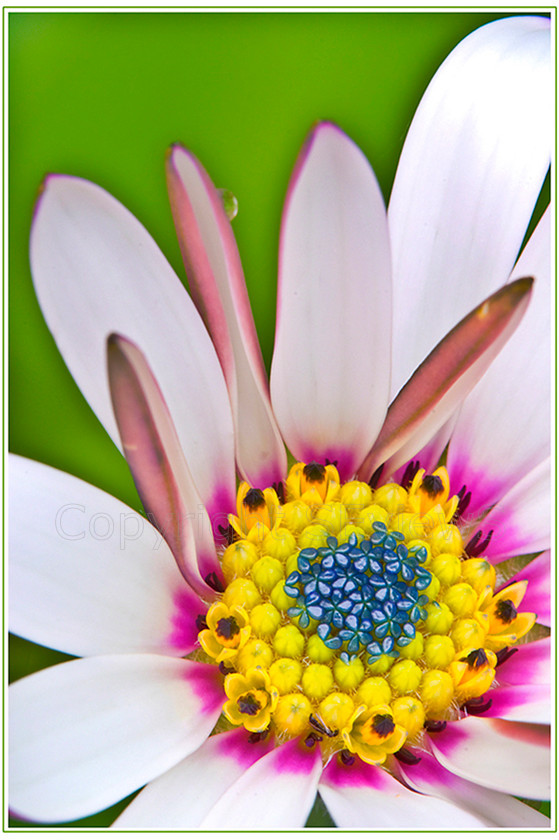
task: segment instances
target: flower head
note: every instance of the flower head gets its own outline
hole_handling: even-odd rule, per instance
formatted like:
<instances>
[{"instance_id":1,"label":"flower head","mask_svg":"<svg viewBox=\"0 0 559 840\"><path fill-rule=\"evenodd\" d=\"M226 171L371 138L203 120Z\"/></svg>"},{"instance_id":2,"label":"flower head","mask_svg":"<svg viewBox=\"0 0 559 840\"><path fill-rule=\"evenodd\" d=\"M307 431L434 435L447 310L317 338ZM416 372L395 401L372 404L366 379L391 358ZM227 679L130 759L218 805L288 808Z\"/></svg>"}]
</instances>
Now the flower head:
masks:
<instances>
[{"instance_id":1,"label":"flower head","mask_svg":"<svg viewBox=\"0 0 559 840\"><path fill-rule=\"evenodd\" d=\"M303 823L318 790L339 826L540 826L545 820L512 796L541 797L548 782L549 620L549 520L547 507L549 462L548 377L541 335L548 315L549 214L544 215L512 271L547 165L548 22L527 17L499 21L474 33L449 56L424 97L406 140L387 216L375 177L361 151L335 125L322 123L312 132L295 167L282 219L276 340L269 391L232 231L220 194L194 155L175 145L166 161L171 204L196 308L147 233L114 198L89 182L58 176L47 179L36 213L31 240L32 272L43 311L78 383L124 452L147 514L131 546L80 538L83 511L105 509L115 522L133 513L95 489L42 465L15 458L12 465L12 618L14 632L84 658L32 675L12 687L12 804L17 814L54 822L92 813L146 785L116 823L120 827L283 828ZM504 560L536 554L514 579ZM516 398L521 374L526 392Z\"/></svg>"}]
</instances>

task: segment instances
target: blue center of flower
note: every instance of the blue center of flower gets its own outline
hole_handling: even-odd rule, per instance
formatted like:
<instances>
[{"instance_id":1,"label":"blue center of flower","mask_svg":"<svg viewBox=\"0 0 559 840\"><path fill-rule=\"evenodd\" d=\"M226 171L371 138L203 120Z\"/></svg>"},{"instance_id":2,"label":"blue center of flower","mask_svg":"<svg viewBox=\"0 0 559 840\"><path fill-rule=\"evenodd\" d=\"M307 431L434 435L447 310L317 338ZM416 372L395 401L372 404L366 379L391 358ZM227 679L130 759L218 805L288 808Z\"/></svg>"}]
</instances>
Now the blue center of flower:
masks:
<instances>
[{"instance_id":1,"label":"blue center of flower","mask_svg":"<svg viewBox=\"0 0 559 840\"><path fill-rule=\"evenodd\" d=\"M340 656L344 659L364 649L369 653L369 662L374 662L383 654L397 657L396 647L406 646L416 635L415 625L426 617L425 605L429 598L419 593L431 585L431 573L421 565L428 559L426 549L421 546L407 548L402 533L388 530L384 523L375 521L371 537L358 544L356 535L352 534L347 542L340 545L332 536L324 547L302 549L298 556L298 568L287 577L284 589L287 595L296 599L296 605L288 609L288 615L296 620L300 627L307 628L312 620L318 622L317 633L328 648L344 649Z\"/></svg>"}]
</instances>

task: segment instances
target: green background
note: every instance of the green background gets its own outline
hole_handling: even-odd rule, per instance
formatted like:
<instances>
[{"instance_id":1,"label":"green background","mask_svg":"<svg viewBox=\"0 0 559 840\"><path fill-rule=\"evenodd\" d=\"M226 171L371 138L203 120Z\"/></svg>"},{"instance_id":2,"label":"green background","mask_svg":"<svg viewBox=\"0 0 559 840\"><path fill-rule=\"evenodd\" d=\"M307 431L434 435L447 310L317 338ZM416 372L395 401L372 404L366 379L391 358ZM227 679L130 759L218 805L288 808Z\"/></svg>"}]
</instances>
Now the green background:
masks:
<instances>
[{"instance_id":1,"label":"green background","mask_svg":"<svg viewBox=\"0 0 559 840\"><path fill-rule=\"evenodd\" d=\"M218 12L125 13L71 11L63 13L9 13L9 227L10 449L78 475L140 509L140 505L125 463L73 383L47 329L34 296L28 261L28 236L34 201L43 176L52 171L90 178L110 191L145 224L183 281L184 274L165 189L164 154L171 142L180 141L198 156L218 186L232 190L239 200L239 213L234 224L265 359L269 363L273 342L278 234L282 205L290 172L302 142L315 120L328 119L337 122L362 148L372 164L387 200L407 128L429 79L452 48L474 28L506 14L437 12L245 13ZM15 639L10 673L13 679L66 657ZM113 810L75 825L108 825L114 818ZM325 816L316 809L310 824L321 824Z\"/></svg>"}]
</instances>

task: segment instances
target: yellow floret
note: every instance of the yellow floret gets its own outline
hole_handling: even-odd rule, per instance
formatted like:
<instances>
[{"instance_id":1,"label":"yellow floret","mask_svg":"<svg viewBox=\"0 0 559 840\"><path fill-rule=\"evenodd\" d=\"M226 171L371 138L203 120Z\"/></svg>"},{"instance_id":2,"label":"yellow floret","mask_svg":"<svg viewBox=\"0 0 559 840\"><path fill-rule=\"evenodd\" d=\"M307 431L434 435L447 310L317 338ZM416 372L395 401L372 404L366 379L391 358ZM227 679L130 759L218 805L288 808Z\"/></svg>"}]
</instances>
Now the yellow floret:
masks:
<instances>
[{"instance_id":1,"label":"yellow floret","mask_svg":"<svg viewBox=\"0 0 559 840\"><path fill-rule=\"evenodd\" d=\"M273 721L279 732L284 734L291 738L301 734L309 729L309 716L312 712L312 707L310 702L307 697L300 693L294 693L281 696L278 701L276 708L272 716Z\"/></svg>"},{"instance_id":2,"label":"yellow floret","mask_svg":"<svg viewBox=\"0 0 559 840\"><path fill-rule=\"evenodd\" d=\"M429 567L430 571L435 575L443 586L450 586L454 584L460 579L461 569L461 563L459 558L455 555L447 553L442 553L434 557Z\"/></svg>"},{"instance_id":3,"label":"yellow floret","mask_svg":"<svg viewBox=\"0 0 559 840\"><path fill-rule=\"evenodd\" d=\"M367 536L370 536L373 530L375 522L381 522L388 525L390 519L390 515L384 508L377 504L371 504L360 512L355 522L358 527L362 529Z\"/></svg>"},{"instance_id":4,"label":"yellow floret","mask_svg":"<svg viewBox=\"0 0 559 840\"><path fill-rule=\"evenodd\" d=\"M329 531L324 527L320 525L310 525L302 531L298 541L299 548L304 548L308 547L317 548L326 545L326 541L330 536Z\"/></svg>"},{"instance_id":5,"label":"yellow floret","mask_svg":"<svg viewBox=\"0 0 559 840\"><path fill-rule=\"evenodd\" d=\"M337 659L334 665L334 674L336 681L340 688L347 690L354 690L360 683L364 676L364 666L361 660L357 656L346 663L341 659Z\"/></svg>"},{"instance_id":6,"label":"yellow floret","mask_svg":"<svg viewBox=\"0 0 559 840\"><path fill-rule=\"evenodd\" d=\"M271 531L266 537L263 542L262 549L264 553L278 560L284 561L296 550L296 540L292 533L286 528L280 527Z\"/></svg>"},{"instance_id":7,"label":"yellow floret","mask_svg":"<svg viewBox=\"0 0 559 840\"><path fill-rule=\"evenodd\" d=\"M247 575L258 558L258 551L253 543L246 540L238 540L227 547L223 555L221 562L223 573L226 581L230 583L233 579Z\"/></svg>"},{"instance_id":8,"label":"yellow floret","mask_svg":"<svg viewBox=\"0 0 559 840\"><path fill-rule=\"evenodd\" d=\"M313 662L320 663L328 663L335 657L335 651L327 647L317 634L313 634L307 639L306 654Z\"/></svg>"},{"instance_id":9,"label":"yellow floret","mask_svg":"<svg viewBox=\"0 0 559 840\"><path fill-rule=\"evenodd\" d=\"M385 509L391 515L393 515L404 512L406 509L408 497L406 490L396 483L390 483L382 486L373 492L373 500L374 504L378 505Z\"/></svg>"},{"instance_id":10,"label":"yellow floret","mask_svg":"<svg viewBox=\"0 0 559 840\"><path fill-rule=\"evenodd\" d=\"M317 511L315 519L317 524L322 526L328 530L330 534L335 536L349 523L349 517L345 506L340 502L330 502L325 504Z\"/></svg>"},{"instance_id":11,"label":"yellow floret","mask_svg":"<svg viewBox=\"0 0 559 840\"><path fill-rule=\"evenodd\" d=\"M391 705L394 721L406 730L408 738L413 738L422 730L425 720L425 710L421 701L413 697L400 697L393 701Z\"/></svg>"},{"instance_id":12,"label":"yellow floret","mask_svg":"<svg viewBox=\"0 0 559 840\"><path fill-rule=\"evenodd\" d=\"M364 482L358 481L350 481L343 485L340 492L340 499L342 503L348 510L349 515L353 518L362 510L371 504L373 495L372 491L369 485Z\"/></svg>"},{"instance_id":13,"label":"yellow floret","mask_svg":"<svg viewBox=\"0 0 559 840\"><path fill-rule=\"evenodd\" d=\"M454 684L450 675L445 671L435 669L425 672L422 678L419 693L423 704L429 716L436 716L445 714L453 699L454 693Z\"/></svg>"},{"instance_id":14,"label":"yellow floret","mask_svg":"<svg viewBox=\"0 0 559 840\"><path fill-rule=\"evenodd\" d=\"M388 705L392 697L391 689L386 679L382 677L370 677L363 681L357 690L357 696L358 700L368 707L379 705Z\"/></svg>"},{"instance_id":15,"label":"yellow floret","mask_svg":"<svg viewBox=\"0 0 559 840\"><path fill-rule=\"evenodd\" d=\"M242 648L237 657L236 663L238 670L246 672L250 669L258 667L264 669L268 669L274 659L272 650L267 643L259 639L252 639Z\"/></svg>"},{"instance_id":16,"label":"yellow floret","mask_svg":"<svg viewBox=\"0 0 559 840\"><path fill-rule=\"evenodd\" d=\"M462 537L458 528L454 524L438 524L430 533L430 540L432 552L434 556L444 553L449 553L459 556L463 554L464 547Z\"/></svg>"},{"instance_id":17,"label":"yellow floret","mask_svg":"<svg viewBox=\"0 0 559 840\"><path fill-rule=\"evenodd\" d=\"M467 583L458 583L450 587L443 596L443 600L447 605L456 617L467 617L472 616L476 608L478 600L477 592Z\"/></svg>"},{"instance_id":18,"label":"yellow floret","mask_svg":"<svg viewBox=\"0 0 559 840\"><path fill-rule=\"evenodd\" d=\"M426 664L433 669L446 669L453 660L455 656L455 647L451 639L447 636L438 635L434 635L427 638L424 652Z\"/></svg>"},{"instance_id":19,"label":"yellow floret","mask_svg":"<svg viewBox=\"0 0 559 840\"><path fill-rule=\"evenodd\" d=\"M275 634L279 627L281 622L281 616L278 610L270 603L266 603L255 606L250 613L250 623L254 634L260 638L269 639Z\"/></svg>"},{"instance_id":20,"label":"yellow floret","mask_svg":"<svg viewBox=\"0 0 559 840\"><path fill-rule=\"evenodd\" d=\"M400 694L406 694L417 690L422 676L422 672L419 666L411 660L404 660L396 663L389 671L387 678L393 691Z\"/></svg>"},{"instance_id":21,"label":"yellow floret","mask_svg":"<svg viewBox=\"0 0 559 840\"><path fill-rule=\"evenodd\" d=\"M333 730L338 730L345 726L351 717L355 707L351 698L346 694L335 692L328 695L319 705L319 713L326 726Z\"/></svg>"},{"instance_id":22,"label":"yellow floret","mask_svg":"<svg viewBox=\"0 0 559 840\"><path fill-rule=\"evenodd\" d=\"M223 596L223 602L230 607L237 606L241 606L246 609L249 610L262 601L261 596L253 582L243 578L237 578L228 585Z\"/></svg>"},{"instance_id":23,"label":"yellow floret","mask_svg":"<svg viewBox=\"0 0 559 840\"><path fill-rule=\"evenodd\" d=\"M303 692L309 697L314 700L321 700L328 694L332 687L334 680L331 669L326 664L312 664L305 669L302 678L302 684Z\"/></svg>"},{"instance_id":24,"label":"yellow floret","mask_svg":"<svg viewBox=\"0 0 559 840\"><path fill-rule=\"evenodd\" d=\"M254 583L262 593L270 593L278 582L284 578L284 568L282 564L279 560L268 555L262 557L255 562L251 570L251 576Z\"/></svg>"},{"instance_id":25,"label":"yellow floret","mask_svg":"<svg viewBox=\"0 0 559 840\"><path fill-rule=\"evenodd\" d=\"M272 663L269 669L269 673L271 681L282 695L292 692L295 687L300 683L303 668L299 661L288 658L281 658Z\"/></svg>"},{"instance_id":26,"label":"yellow floret","mask_svg":"<svg viewBox=\"0 0 559 840\"><path fill-rule=\"evenodd\" d=\"M302 656L305 644L305 638L298 628L293 625L288 625L279 628L273 639L273 647L280 656L292 657L297 658Z\"/></svg>"}]
</instances>

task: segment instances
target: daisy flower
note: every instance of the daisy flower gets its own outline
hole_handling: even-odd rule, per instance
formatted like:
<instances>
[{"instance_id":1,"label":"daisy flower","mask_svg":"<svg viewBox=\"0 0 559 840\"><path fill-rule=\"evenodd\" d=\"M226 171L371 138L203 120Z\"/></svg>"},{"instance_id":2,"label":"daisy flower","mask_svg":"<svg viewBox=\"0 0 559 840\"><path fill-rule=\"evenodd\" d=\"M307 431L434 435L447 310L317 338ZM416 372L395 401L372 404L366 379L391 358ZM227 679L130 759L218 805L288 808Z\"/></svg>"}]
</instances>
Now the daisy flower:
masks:
<instances>
[{"instance_id":1,"label":"daisy flower","mask_svg":"<svg viewBox=\"0 0 559 840\"><path fill-rule=\"evenodd\" d=\"M74 177L47 177L31 228L31 265L38 298L56 342L80 388L128 460L147 518L74 477L14 455L10 467L10 628L18 635L80 657L24 678L10 692L10 800L13 813L37 822L60 822L92 814L143 787L115 824L118 828L290 829L304 824L318 791L337 825L344 827L544 827L548 820L515 797L547 798L549 785L550 448L550 213L545 213L518 257L549 162L550 115L549 21L526 16L494 22L467 37L442 65L421 101L405 142L388 210L365 156L337 126L322 122L310 134L291 176L281 227L276 337L269 390L232 230L221 195L193 154L175 145L167 157L168 190L194 303L141 223L100 187Z\"/></svg>"}]
</instances>

